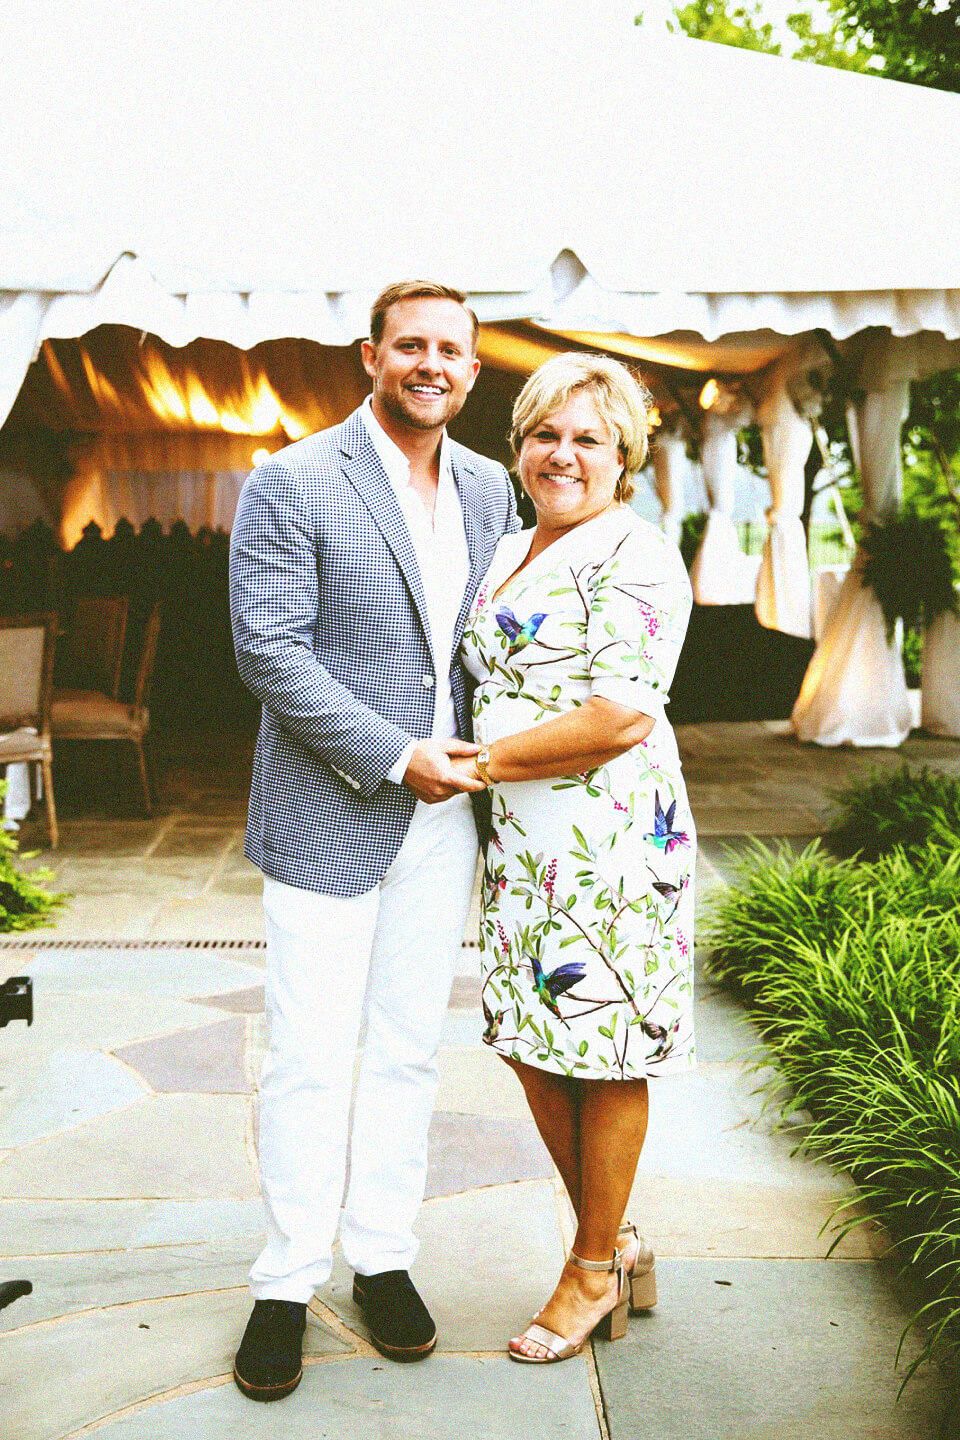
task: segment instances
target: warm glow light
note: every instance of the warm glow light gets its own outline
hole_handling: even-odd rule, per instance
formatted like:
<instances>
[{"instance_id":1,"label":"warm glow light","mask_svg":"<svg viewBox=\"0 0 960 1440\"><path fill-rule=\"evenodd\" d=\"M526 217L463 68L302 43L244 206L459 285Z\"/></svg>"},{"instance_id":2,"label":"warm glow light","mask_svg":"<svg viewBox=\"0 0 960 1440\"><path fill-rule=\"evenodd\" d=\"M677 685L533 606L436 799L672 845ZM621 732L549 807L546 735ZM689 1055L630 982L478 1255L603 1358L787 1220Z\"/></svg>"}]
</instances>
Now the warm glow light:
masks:
<instances>
[{"instance_id":1,"label":"warm glow light","mask_svg":"<svg viewBox=\"0 0 960 1440\"><path fill-rule=\"evenodd\" d=\"M659 407L655 405L651 405L647 412L647 424L648 434L661 425L662 421Z\"/></svg>"},{"instance_id":2,"label":"warm glow light","mask_svg":"<svg viewBox=\"0 0 960 1440\"><path fill-rule=\"evenodd\" d=\"M718 398L720 393L720 388L716 379L711 377L706 383L700 393L699 398L699 403L702 409L708 410L714 405Z\"/></svg>"},{"instance_id":3,"label":"warm glow light","mask_svg":"<svg viewBox=\"0 0 960 1440\"><path fill-rule=\"evenodd\" d=\"M269 460L271 455L270 451L264 448L258 448L252 454L251 458L252 462L255 466L259 466Z\"/></svg>"}]
</instances>

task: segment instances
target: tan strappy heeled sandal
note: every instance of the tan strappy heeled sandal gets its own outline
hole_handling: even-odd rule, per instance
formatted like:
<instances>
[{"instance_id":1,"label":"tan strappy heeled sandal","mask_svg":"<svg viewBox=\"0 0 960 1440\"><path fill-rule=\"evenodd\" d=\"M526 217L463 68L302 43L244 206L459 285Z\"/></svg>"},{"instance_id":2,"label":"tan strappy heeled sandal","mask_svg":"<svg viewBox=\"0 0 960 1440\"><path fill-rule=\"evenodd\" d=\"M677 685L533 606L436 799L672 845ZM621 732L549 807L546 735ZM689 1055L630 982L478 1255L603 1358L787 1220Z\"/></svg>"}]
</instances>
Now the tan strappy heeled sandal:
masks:
<instances>
[{"instance_id":1,"label":"tan strappy heeled sandal","mask_svg":"<svg viewBox=\"0 0 960 1440\"><path fill-rule=\"evenodd\" d=\"M526 1338L546 1348L550 1353L543 1357L526 1355L508 1348L510 1358L520 1363L549 1364L572 1358L581 1353L587 1340L593 1336L614 1340L624 1337L628 1329L629 1283L623 1267L621 1251L615 1249L612 1261L587 1261L571 1251L568 1257L570 1263L585 1271L614 1273L617 1277L617 1298L612 1308L580 1342L576 1344L536 1323L529 1325L519 1338Z\"/></svg>"},{"instance_id":2,"label":"tan strappy heeled sandal","mask_svg":"<svg viewBox=\"0 0 960 1440\"><path fill-rule=\"evenodd\" d=\"M637 1251L633 1264L627 1274L630 1292L629 1310L631 1315L652 1309L657 1303L657 1290L654 1253L639 1235L634 1223L626 1221L620 1227L618 1233L618 1244L622 1244L623 1240L631 1236L637 1241Z\"/></svg>"}]
</instances>

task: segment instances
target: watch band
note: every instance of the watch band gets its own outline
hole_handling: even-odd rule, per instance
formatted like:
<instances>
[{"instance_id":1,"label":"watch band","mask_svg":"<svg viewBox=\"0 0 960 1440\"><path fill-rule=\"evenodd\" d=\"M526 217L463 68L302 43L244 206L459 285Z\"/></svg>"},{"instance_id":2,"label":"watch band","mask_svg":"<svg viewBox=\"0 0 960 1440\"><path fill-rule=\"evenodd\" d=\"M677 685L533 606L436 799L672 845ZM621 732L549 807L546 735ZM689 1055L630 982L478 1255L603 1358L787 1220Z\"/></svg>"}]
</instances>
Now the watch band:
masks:
<instances>
[{"instance_id":1,"label":"watch band","mask_svg":"<svg viewBox=\"0 0 960 1440\"><path fill-rule=\"evenodd\" d=\"M489 748L483 747L474 758L477 769L487 788L492 788L493 782L488 770L488 766L491 758Z\"/></svg>"}]
</instances>

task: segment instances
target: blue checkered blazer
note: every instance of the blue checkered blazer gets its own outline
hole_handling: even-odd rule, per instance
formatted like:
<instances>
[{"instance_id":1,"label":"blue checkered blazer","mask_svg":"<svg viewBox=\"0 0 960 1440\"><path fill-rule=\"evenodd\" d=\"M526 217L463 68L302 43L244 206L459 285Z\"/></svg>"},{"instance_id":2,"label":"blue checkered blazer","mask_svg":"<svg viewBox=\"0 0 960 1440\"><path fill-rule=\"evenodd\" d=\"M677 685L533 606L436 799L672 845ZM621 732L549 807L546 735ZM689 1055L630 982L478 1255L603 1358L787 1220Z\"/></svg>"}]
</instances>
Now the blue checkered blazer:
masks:
<instances>
[{"instance_id":1,"label":"blue checkered blazer","mask_svg":"<svg viewBox=\"0 0 960 1440\"><path fill-rule=\"evenodd\" d=\"M265 874L300 888L333 895L355 895L375 887L393 861L409 826L415 803L412 793L385 778L411 739L429 737L433 724L435 675L422 582L405 521L358 411L341 424L286 447L252 473L243 488L231 537L230 592L235 649L241 678L264 706L253 767L245 853ZM518 527L512 486L503 467L452 442L450 458L463 512L470 567L449 666L460 734L471 734L465 676L456 655L469 606L503 533Z\"/></svg>"}]
</instances>

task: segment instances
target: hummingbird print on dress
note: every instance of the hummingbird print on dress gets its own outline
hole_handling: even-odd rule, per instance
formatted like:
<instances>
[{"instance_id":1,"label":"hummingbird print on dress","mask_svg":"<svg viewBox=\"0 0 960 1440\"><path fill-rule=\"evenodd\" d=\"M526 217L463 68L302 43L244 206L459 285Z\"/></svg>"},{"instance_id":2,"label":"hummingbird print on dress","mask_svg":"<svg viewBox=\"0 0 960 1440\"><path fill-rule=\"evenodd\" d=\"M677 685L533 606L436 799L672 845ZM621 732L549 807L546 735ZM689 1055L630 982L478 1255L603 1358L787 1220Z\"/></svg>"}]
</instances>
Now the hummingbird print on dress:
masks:
<instances>
[{"instance_id":1,"label":"hummingbird print on dress","mask_svg":"<svg viewBox=\"0 0 960 1440\"><path fill-rule=\"evenodd\" d=\"M539 612L532 615L524 622L519 621L511 609L506 606L496 613L496 620L499 628L507 637L510 642L508 650L508 658L511 658L534 640L536 633L546 616L545 612Z\"/></svg>"},{"instance_id":2,"label":"hummingbird print on dress","mask_svg":"<svg viewBox=\"0 0 960 1440\"><path fill-rule=\"evenodd\" d=\"M677 900L688 882L688 877L685 876L679 885L674 884L660 879L648 864L647 870L654 876L653 887L661 897L669 902Z\"/></svg>"},{"instance_id":3,"label":"hummingbird print on dress","mask_svg":"<svg viewBox=\"0 0 960 1440\"><path fill-rule=\"evenodd\" d=\"M481 997L482 1006L486 1027L482 1037L483 1041L488 1044L493 1044L498 1037L506 1010L499 1010L495 1013L491 1010L485 998Z\"/></svg>"},{"instance_id":4,"label":"hummingbird print on dress","mask_svg":"<svg viewBox=\"0 0 960 1440\"><path fill-rule=\"evenodd\" d=\"M657 1042L657 1049L651 1058L662 1058L669 1053L673 1046L675 1035L679 1032L680 1022L679 1017L668 1029L661 1024L644 1019L641 1022L641 1029L648 1038Z\"/></svg>"},{"instance_id":5,"label":"hummingbird print on dress","mask_svg":"<svg viewBox=\"0 0 960 1440\"><path fill-rule=\"evenodd\" d=\"M659 792L655 791L654 831L645 833L643 838L662 850L668 855L679 845L689 843L687 833L673 828L677 804L677 799L673 799L665 815L659 797Z\"/></svg>"},{"instance_id":6,"label":"hummingbird print on dress","mask_svg":"<svg viewBox=\"0 0 960 1440\"><path fill-rule=\"evenodd\" d=\"M546 975L536 955L530 957L533 974L534 988L542 1003L560 1020L564 1019L556 1003L558 997L570 989L584 977L586 967L584 962L578 961L565 963Z\"/></svg>"}]
</instances>

